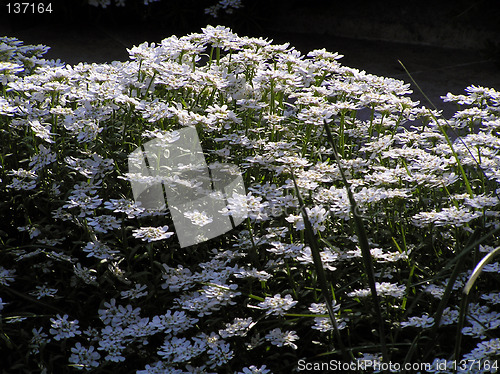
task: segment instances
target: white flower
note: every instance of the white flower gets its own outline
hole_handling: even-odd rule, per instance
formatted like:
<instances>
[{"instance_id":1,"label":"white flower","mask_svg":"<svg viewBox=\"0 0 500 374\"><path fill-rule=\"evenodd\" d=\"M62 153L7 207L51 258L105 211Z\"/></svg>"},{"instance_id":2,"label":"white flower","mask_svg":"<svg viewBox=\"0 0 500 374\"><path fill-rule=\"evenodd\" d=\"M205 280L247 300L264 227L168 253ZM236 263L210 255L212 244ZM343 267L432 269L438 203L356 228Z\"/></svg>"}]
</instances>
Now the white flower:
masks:
<instances>
[{"instance_id":1,"label":"white flower","mask_svg":"<svg viewBox=\"0 0 500 374\"><path fill-rule=\"evenodd\" d=\"M163 361L159 361L155 363L150 365L146 365L144 370L139 370L135 373L137 374L182 374L185 372L182 370L173 368L169 365L167 364Z\"/></svg>"},{"instance_id":2,"label":"white flower","mask_svg":"<svg viewBox=\"0 0 500 374\"><path fill-rule=\"evenodd\" d=\"M400 298L404 296L406 292L406 285L399 285L386 282L381 282L383 283L376 282L376 290L378 296L391 296L396 298ZM348 293L348 296L353 297L368 297L371 293L370 289L359 289L352 292Z\"/></svg>"},{"instance_id":3,"label":"white flower","mask_svg":"<svg viewBox=\"0 0 500 374\"><path fill-rule=\"evenodd\" d=\"M202 227L212 222L213 218L207 215L207 213L203 211L204 212L200 212L196 209L193 211L184 212L184 216L189 219L191 220L191 221L194 225Z\"/></svg>"},{"instance_id":4,"label":"white flower","mask_svg":"<svg viewBox=\"0 0 500 374\"><path fill-rule=\"evenodd\" d=\"M40 299L43 297L54 297L55 295L58 291L58 289L54 288L50 288L45 285L41 285L43 286L36 286L37 291L34 291L30 292L30 295L34 296L38 299Z\"/></svg>"},{"instance_id":5,"label":"white flower","mask_svg":"<svg viewBox=\"0 0 500 374\"><path fill-rule=\"evenodd\" d=\"M251 317L247 318L235 318L233 323L226 323L226 328L222 330L219 330L219 333L222 338L225 338L235 336L246 336L248 330L252 328L256 323L252 321Z\"/></svg>"},{"instance_id":6,"label":"white flower","mask_svg":"<svg viewBox=\"0 0 500 374\"><path fill-rule=\"evenodd\" d=\"M188 329L198 322L198 319L188 317L184 311L176 311L172 313L171 309L167 311L164 315L154 316L151 321L150 325L159 331L162 331L166 334L170 334L175 335Z\"/></svg>"},{"instance_id":7,"label":"white flower","mask_svg":"<svg viewBox=\"0 0 500 374\"><path fill-rule=\"evenodd\" d=\"M8 303L4 303L1 297L0 300L0 311L2 311L5 305L9 304ZM0 315L1 317L1 313Z\"/></svg>"},{"instance_id":8,"label":"white flower","mask_svg":"<svg viewBox=\"0 0 500 374\"><path fill-rule=\"evenodd\" d=\"M293 349L298 349L297 345L292 342L297 341L299 338L295 331L288 331L284 332L279 328L275 328L268 333L265 337L266 340L272 342L270 343L279 347L288 345Z\"/></svg>"},{"instance_id":9,"label":"white flower","mask_svg":"<svg viewBox=\"0 0 500 374\"><path fill-rule=\"evenodd\" d=\"M66 164L72 169L77 171L81 174L87 178L92 178L96 179L102 176L107 172L112 171L114 162L112 159L105 159L97 154L93 154L92 158L86 159L81 159L70 156L66 157L65 160Z\"/></svg>"},{"instance_id":10,"label":"white flower","mask_svg":"<svg viewBox=\"0 0 500 374\"><path fill-rule=\"evenodd\" d=\"M249 366L251 367L246 367L242 369L242 371L235 373L238 374L269 374L272 372L268 369L267 369L266 365L262 365L259 369L257 366L253 365Z\"/></svg>"},{"instance_id":11,"label":"white flower","mask_svg":"<svg viewBox=\"0 0 500 374\"><path fill-rule=\"evenodd\" d=\"M337 269L334 265L339 259L339 254L328 247L323 249L320 253L320 257L324 267L330 271L334 271ZM296 259L303 264L315 264L313 259L312 254L310 247L306 246L301 249L295 256Z\"/></svg>"},{"instance_id":12,"label":"white flower","mask_svg":"<svg viewBox=\"0 0 500 374\"><path fill-rule=\"evenodd\" d=\"M0 98L0 115L13 116L14 114L17 110L17 108L10 105L8 101L3 98Z\"/></svg>"},{"instance_id":13,"label":"white flower","mask_svg":"<svg viewBox=\"0 0 500 374\"><path fill-rule=\"evenodd\" d=\"M111 230L117 229L121 227L121 221L113 216L109 215L99 215L101 216L89 217L88 216L87 220L88 225L92 227L96 232L105 233Z\"/></svg>"},{"instance_id":14,"label":"white flower","mask_svg":"<svg viewBox=\"0 0 500 374\"><path fill-rule=\"evenodd\" d=\"M433 224L437 226L446 226L450 225L459 227L478 217L482 216L482 213L478 211L472 211L467 208L458 208L454 206L448 208L444 208L438 212L435 211L418 213L412 217L412 223L418 227L425 227L426 225Z\"/></svg>"},{"instance_id":15,"label":"white flower","mask_svg":"<svg viewBox=\"0 0 500 374\"><path fill-rule=\"evenodd\" d=\"M100 354L94 350L93 345L88 348L83 347L80 342L77 342L74 347L71 348L72 355L70 356L69 361L70 363L74 364L77 369L85 369L89 370L94 367L99 367L99 362Z\"/></svg>"},{"instance_id":16,"label":"white flower","mask_svg":"<svg viewBox=\"0 0 500 374\"><path fill-rule=\"evenodd\" d=\"M249 269L251 270L243 269L239 269L238 271L234 273L235 278L240 278L253 277L258 279L261 281L266 281L272 277L272 275L264 271L259 271L256 269Z\"/></svg>"},{"instance_id":17,"label":"white flower","mask_svg":"<svg viewBox=\"0 0 500 374\"><path fill-rule=\"evenodd\" d=\"M98 311L100 319L106 324L113 328L119 327L123 328L133 323L137 323L140 319L140 308L133 308L130 304L126 306L120 305L116 305L116 299L111 299L110 302L105 302L103 306L107 309L99 309ZM114 331L110 330L110 333L115 335L118 333L123 334L123 331L119 330Z\"/></svg>"},{"instance_id":18,"label":"white flower","mask_svg":"<svg viewBox=\"0 0 500 374\"><path fill-rule=\"evenodd\" d=\"M162 285L163 289L169 288L170 292L176 292L181 290L190 288L194 283L194 281L191 270L182 266L183 265L178 265L177 268L172 268L165 264L163 265L165 272L162 276L165 281Z\"/></svg>"},{"instance_id":19,"label":"white flower","mask_svg":"<svg viewBox=\"0 0 500 374\"><path fill-rule=\"evenodd\" d=\"M26 231L29 233L30 237L30 239L36 238L38 236L42 233L38 227L31 225L27 225L29 226L21 226L17 228L19 231L20 232Z\"/></svg>"},{"instance_id":20,"label":"white flower","mask_svg":"<svg viewBox=\"0 0 500 374\"><path fill-rule=\"evenodd\" d=\"M481 295L481 299L483 299L487 301L492 304L500 304L500 292L492 292L487 294Z\"/></svg>"},{"instance_id":21,"label":"white flower","mask_svg":"<svg viewBox=\"0 0 500 374\"><path fill-rule=\"evenodd\" d=\"M206 343L208 347L207 353L209 357L208 363L210 368L218 367L223 365L230 361L234 356L234 352L230 349L230 345L223 340L216 334L212 333L209 337L205 334L201 335L201 337Z\"/></svg>"},{"instance_id":22,"label":"white flower","mask_svg":"<svg viewBox=\"0 0 500 374\"><path fill-rule=\"evenodd\" d=\"M51 135L56 135L51 133L50 134L51 127L50 123L45 126L43 126L38 120L34 120L29 122L30 125L32 130L36 136L50 143L54 143L55 142L51 139Z\"/></svg>"},{"instance_id":23,"label":"white flower","mask_svg":"<svg viewBox=\"0 0 500 374\"><path fill-rule=\"evenodd\" d=\"M238 194L233 192L232 197L228 197L227 200L228 203L226 208L220 212L224 215L229 215L234 216L236 220L243 219L248 217L248 210L247 197L246 195Z\"/></svg>"},{"instance_id":24,"label":"white flower","mask_svg":"<svg viewBox=\"0 0 500 374\"><path fill-rule=\"evenodd\" d=\"M169 227L167 225L160 227L144 227L137 229L133 230L133 236L136 238L141 239L148 242L156 241L170 238L173 234L172 232L168 232Z\"/></svg>"},{"instance_id":25,"label":"white flower","mask_svg":"<svg viewBox=\"0 0 500 374\"><path fill-rule=\"evenodd\" d=\"M114 250L105 244L99 241L93 241L87 243L83 250L83 251L88 253L87 257L94 257L103 260L114 260L120 252L118 250Z\"/></svg>"},{"instance_id":26,"label":"white flower","mask_svg":"<svg viewBox=\"0 0 500 374\"><path fill-rule=\"evenodd\" d=\"M222 47L226 44L236 39L237 35L235 34L228 28L220 25L215 27L209 25L205 28L201 28L204 35L205 40L209 43L211 43L213 47Z\"/></svg>"},{"instance_id":27,"label":"white flower","mask_svg":"<svg viewBox=\"0 0 500 374\"><path fill-rule=\"evenodd\" d=\"M45 166L49 165L56 161L56 153L51 152L50 148L46 148L42 143L39 147L39 152L32 156L30 160L29 166L32 167L32 171L36 172L41 169Z\"/></svg>"},{"instance_id":28,"label":"white flower","mask_svg":"<svg viewBox=\"0 0 500 374\"><path fill-rule=\"evenodd\" d=\"M429 284L431 285L426 286L424 290L425 292L429 293L433 296L439 299L441 299L443 296L445 291L445 287L439 286L433 284Z\"/></svg>"},{"instance_id":29,"label":"white flower","mask_svg":"<svg viewBox=\"0 0 500 374\"><path fill-rule=\"evenodd\" d=\"M20 169L11 171L7 174L15 176L12 181L13 182L5 187L10 188L17 190L32 190L37 187L36 182L38 175L33 171L27 171L21 168Z\"/></svg>"},{"instance_id":30,"label":"white flower","mask_svg":"<svg viewBox=\"0 0 500 374\"><path fill-rule=\"evenodd\" d=\"M404 328L405 327L418 327L423 329L432 327L434 324L434 318L426 314L425 314L420 317L410 317L408 321L409 322L401 322L401 326Z\"/></svg>"},{"instance_id":31,"label":"white flower","mask_svg":"<svg viewBox=\"0 0 500 374\"><path fill-rule=\"evenodd\" d=\"M486 264L481 271L488 272L500 273L500 264L499 262L495 262L494 263Z\"/></svg>"},{"instance_id":32,"label":"white flower","mask_svg":"<svg viewBox=\"0 0 500 374\"><path fill-rule=\"evenodd\" d=\"M39 350L42 345L47 343L51 340L47 338L48 336L46 333L42 332L43 328L41 327L37 329L35 328L32 329L33 336L30 340L30 342L29 346L31 350L31 352L35 354L39 353Z\"/></svg>"},{"instance_id":33,"label":"white flower","mask_svg":"<svg viewBox=\"0 0 500 374\"><path fill-rule=\"evenodd\" d=\"M128 291L123 291L120 293L123 299L124 298L135 299L147 296L148 292L149 291L145 291L147 287L146 285L136 284L133 289L127 290Z\"/></svg>"},{"instance_id":34,"label":"white flower","mask_svg":"<svg viewBox=\"0 0 500 374\"><path fill-rule=\"evenodd\" d=\"M470 353L464 355L463 359L467 360L471 360L475 361L487 358L499 359L498 358L500 355L500 338L496 338L484 341L477 344L477 347L473 349ZM495 372L497 369L495 367ZM491 363L493 364L493 360ZM486 372L490 372L489 370Z\"/></svg>"},{"instance_id":35,"label":"white flower","mask_svg":"<svg viewBox=\"0 0 500 374\"><path fill-rule=\"evenodd\" d=\"M84 267L79 263L78 263L72 267L76 276L80 279L87 284L97 286L96 278L97 280L97 278L95 274L96 272L95 270Z\"/></svg>"},{"instance_id":36,"label":"white flower","mask_svg":"<svg viewBox=\"0 0 500 374\"><path fill-rule=\"evenodd\" d=\"M119 343L115 340L107 341L102 339L99 343L100 347L98 349L102 350L106 350L107 354L105 357L105 360L115 362L121 362L125 361L125 357L123 357L122 352L125 348L124 346Z\"/></svg>"},{"instance_id":37,"label":"white flower","mask_svg":"<svg viewBox=\"0 0 500 374\"><path fill-rule=\"evenodd\" d=\"M158 355L172 363L178 363L188 361L197 356L206 350L206 343L199 339L196 339L193 343L185 338L181 338L173 337L169 338L167 337L158 352Z\"/></svg>"},{"instance_id":38,"label":"white flower","mask_svg":"<svg viewBox=\"0 0 500 374\"><path fill-rule=\"evenodd\" d=\"M440 322L440 325L451 325L457 323L457 322L459 318L459 311L457 310L452 309L448 307L444 309Z\"/></svg>"},{"instance_id":39,"label":"white flower","mask_svg":"<svg viewBox=\"0 0 500 374\"><path fill-rule=\"evenodd\" d=\"M266 310L266 314L273 314L281 316L284 316L287 311L298 303L292 299L291 295L286 295L285 297L281 297L281 295L277 294L272 297L267 297L260 303L258 305L260 308Z\"/></svg>"},{"instance_id":40,"label":"white flower","mask_svg":"<svg viewBox=\"0 0 500 374\"><path fill-rule=\"evenodd\" d=\"M325 209L320 206L316 206L311 209L306 207L307 216L315 234L318 231L324 231L326 226L322 223L327 219L327 213L326 209ZM288 222L293 223L297 231L306 229L305 228L304 220L302 215L291 215L285 218Z\"/></svg>"},{"instance_id":41,"label":"white flower","mask_svg":"<svg viewBox=\"0 0 500 374\"><path fill-rule=\"evenodd\" d=\"M14 281L14 273L16 272L15 268L14 270L5 269L4 267L0 266L0 285L9 286L9 283Z\"/></svg>"},{"instance_id":42,"label":"white flower","mask_svg":"<svg viewBox=\"0 0 500 374\"><path fill-rule=\"evenodd\" d=\"M201 295L209 299L214 299L217 301L218 307L225 305L234 305L237 303L231 299L238 296L242 293L234 291L238 288L238 284L232 284L228 285L217 283L219 284L213 283L215 284L209 284L204 286Z\"/></svg>"},{"instance_id":43,"label":"white flower","mask_svg":"<svg viewBox=\"0 0 500 374\"><path fill-rule=\"evenodd\" d=\"M241 123L241 119L238 118L234 112L228 109L227 105L220 106L216 104L208 107L206 110L208 114L208 122L215 124L221 124L227 129L231 128L231 124L235 123L237 124Z\"/></svg>"},{"instance_id":44,"label":"white flower","mask_svg":"<svg viewBox=\"0 0 500 374\"><path fill-rule=\"evenodd\" d=\"M331 321L330 316L323 316L319 317L314 317L314 325L310 328L323 332L328 332L333 330L333 325ZM325 303L316 304L318 303L312 303L309 309L312 313L324 315L329 314ZM341 318L336 317L337 326L339 329L343 329L347 327L347 323ZM340 304L337 304L335 300L333 302L333 311L336 312L340 309Z\"/></svg>"},{"instance_id":45,"label":"white flower","mask_svg":"<svg viewBox=\"0 0 500 374\"><path fill-rule=\"evenodd\" d=\"M81 334L78 324L78 320L74 320L72 321L68 320L69 315L60 316L59 314L54 318L50 318L52 328L48 331L53 335L55 340L59 340L67 338L74 337Z\"/></svg>"},{"instance_id":46,"label":"white flower","mask_svg":"<svg viewBox=\"0 0 500 374\"><path fill-rule=\"evenodd\" d=\"M103 203L105 208L111 210L116 213L121 212L127 214L127 218L131 219L136 217L143 213L146 210L140 206L140 202L137 203L133 201L126 199L109 199L111 201Z\"/></svg>"},{"instance_id":47,"label":"white flower","mask_svg":"<svg viewBox=\"0 0 500 374\"><path fill-rule=\"evenodd\" d=\"M80 208L80 214L77 216L81 217L90 216L94 214L94 210L101 205L102 199L97 196L90 196L90 191L75 189L68 199L66 204L62 207L66 209L76 208Z\"/></svg>"},{"instance_id":48,"label":"white flower","mask_svg":"<svg viewBox=\"0 0 500 374\"><path fill-rule=\"evenodd\" d=\"M311 51L307 54L308 57L312 57L316 59L325 60L335 60L340 59L344 56L337 53L337 52L333 53L328 51L324 48L322 49L318 49Z\"/></svg>"}]
</instances>

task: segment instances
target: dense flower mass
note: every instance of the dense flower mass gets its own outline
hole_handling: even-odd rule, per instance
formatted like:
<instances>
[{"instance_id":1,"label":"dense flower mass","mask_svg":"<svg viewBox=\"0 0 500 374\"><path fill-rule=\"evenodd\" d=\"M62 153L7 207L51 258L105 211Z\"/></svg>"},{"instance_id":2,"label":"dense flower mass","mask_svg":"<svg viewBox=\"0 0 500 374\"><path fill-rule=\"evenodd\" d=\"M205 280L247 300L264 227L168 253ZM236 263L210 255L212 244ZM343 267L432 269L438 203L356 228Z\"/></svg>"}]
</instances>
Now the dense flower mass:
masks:
<instances>
[{"instance_id":1,"label":"dense flower mass","mask_svg":"<svg viewBox=\"0 0 500 374\"><path fill-rule=\"evenodd\" d=\"M80 64L72 66L43 59L45 46L26 46L15 38L0 37L0 214L4 218L0 233L0 301L2 368L10 371L71 373L80 371L130 373L279 373L296 371L299 358L311 361L319 357L400 362L434 362L435 372L452 373L453 367L437 370L441 359L458 353L463 360L490 360L490 366L472 372L491 372L500 353L498 338L500 315L499 263L492 259L500 250L500 91L471 85L462 95L447 94L443 100L457 103L457 114L447 119L412 100L409 84L341 65L339 54L319 49L304 55L287 44L277 45L266 39L237 36L229 28L208 26L198 33L138 45L129 50L130 60L108 64ZM155 175L139 175L129 170L128 155L151 140L172 144L186 125L196 129L209 165L235 164L241 169L246 194L226 194L226 207L217 212L189 207L180 213L197 229L211 227L218 215L232 221L240 217L244 222L225 234L181 249L168 203L156 209L135 201L130 182L138 181L150 187L164 182ZM466 302L462 302L464 286L474 280ZM491 256L488 263L474 271L483 256ZM93 1L94 5L108 6L111 1ZM223 9L240 2L223 1ZM184 185L185 190L200 188L197 184Z\"/></svg>"}]
</instances>

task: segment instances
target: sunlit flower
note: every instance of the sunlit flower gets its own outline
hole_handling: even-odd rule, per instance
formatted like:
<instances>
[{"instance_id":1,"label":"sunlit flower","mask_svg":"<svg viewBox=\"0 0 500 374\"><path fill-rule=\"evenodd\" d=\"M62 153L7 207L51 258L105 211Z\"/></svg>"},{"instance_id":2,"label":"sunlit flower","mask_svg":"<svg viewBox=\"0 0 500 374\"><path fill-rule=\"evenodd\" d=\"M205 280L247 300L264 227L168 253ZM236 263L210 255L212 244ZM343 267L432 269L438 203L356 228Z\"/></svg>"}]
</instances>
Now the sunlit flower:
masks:
<instances>
[{"instance_id":1,"label":"sunlit flower","mask_svg":"<svg viewBox=\"0 0 500 374\"><path fill-rule=\"evenodd\" d=\"M280 347L285 346L289 346L293 349L297 349L299 347L293 342L299 339L298 335L293 331L288 331L284 332L279 328L275 328L268 333L264 338L268 341L272 343L270 344Z\"/></svg>"},{"instance_id":2,"label":"sunlit flower","mask_svg":"<svg viewBox=\"0 0 500 374\"><path fill-rule=\"evenodd\" d=\"M195 209L196 210L192 211L184 212L184 216L189 219L191 220L191 221L194 225L202 227L212 222L213 218L207 215L207 213L203 211L201 212Z\"/></svg>"},{"instance_id":3,"label":"sunlit flower","mask_svg":"<svg viewBox=\"0 0 500 374\"><path fill-rule=\"evenodd\" d=\"M19 169L10 171L8 174L14 176L11 183L5 187L17 190L32 190L37 187L36 180L38 176L34 171L27 171L21 168Z\"/></svg>"},{"instance_id":4,"label":"sunlit flower","mask_svg":"<svg viewBox=\"0 0 500 374\"><path fill-rule=\"evenodd\" d=\"M266 314L275 314L280 316L284 316L287 311L298 303L292 299L291 295L287 295L284 297L280 297L282 296L278 294L272 297L267 297L261 302L258 305L260 308L266 311Z\"/></svg>"},{"instance_id":5,"label":"sunlit flower","mask_svg":"<svg viewBox=\"0 0 500 374\"><path fill-rule=\"evenodd\" d=\"M150 242L157 241L170 238L174 234L168 231L169 227L166 225L159 227L144 227L137 229L133 230L133 236L144 241Z\"/></svg>"},{"instance_id":6,"label":"sunlit flower","mask_svg":"<svg viewBox=\"0 0 500 374\"><path fill-rule=\"evenodd\" d=\"M110 199L110 201L105 202L104 205L105 208L111 210L116 213L122 212L126 214L127 218L131 219L136 217L146 210L139 205L141 205L138 201L137 203L127 199Z\"/></svg>"},{"instance_id":7,"label":"sunlit flower","mask_svg":"<svg viewBox=\"0 0 500 374\"><path fill-rule=\"evenodd\" d=\"M438 212L435 211L419 213L412 217L412 223L416 226L421 227L425 227L426 225L433 224L437 226L445 226L449 225L458 226L462 226L472 220L482 215L482 212L472 211L467 208L458 208L454 206L449 208L444 208Z\"/></svg>"},{"instance_id":8,"label":"sunlit flower","mask_svg":"<svg viewBox=\"0 0 500 374\"><path fill-rule=\"evenodd\" d=\"M408 321L406 322L401 322L401 326L404 327L411 327L428 328L432 327L434 324L434 318L427 315L424 315L420 317L413 316L415 317L410 317Z\"/></svg>"},{"instance_id":9,"label":"sunlit flower","mask_svg":"<svg viewBox=\"0 0 500 374\"><path fill-rule=\"evenodd\" d=\"M114 250L105 244L101 242L97 241L93 241L87 243L83 250L83 251L88 253L87 257L94 257L103 260L111 260L115 259L120 252L118 250Z\"/></svg>"},{"instance_id":10,"label":"sunlit flower","mask_svg":"<svg viewBox=\"0 0 500 374\"><path fill-rule=\"evenodd\" d=\"M51 137L51 136L56 134L54 134L50 133L51 127L50 123L44 126L38 120L30 121L30 125L33 132L36 136L48 142L49 143L54 143L54 142Z\"/></svg>"},{"instance_id":11,"label":"sunlit flower","mask_svg":"<svg viewBox=\"0 0 500 374\"><path fill-rule=\"evenodd\" d=\"M400 298L404 296L406 292L406 285L399 285L387 282L380 283L376 282L376 287L377 295L382 296L391 296L396 298ZM370 289L359 289L349 293L348 292L348 296L353 297L367 297L371 295Z\"/></svg>"},{"instance_id":12,"label":"sunlit flower","mask_svg":"<svg viewBox=\"0 0 500 374\"><path fill-rule=\"evenodd\" d=\"M227 323L225 329L219 331L220 337L225 338L235 336L245 336L248 332L255 324L250 316L249 318L235 318L233 323Z\"/></svg>"}]
</instances>

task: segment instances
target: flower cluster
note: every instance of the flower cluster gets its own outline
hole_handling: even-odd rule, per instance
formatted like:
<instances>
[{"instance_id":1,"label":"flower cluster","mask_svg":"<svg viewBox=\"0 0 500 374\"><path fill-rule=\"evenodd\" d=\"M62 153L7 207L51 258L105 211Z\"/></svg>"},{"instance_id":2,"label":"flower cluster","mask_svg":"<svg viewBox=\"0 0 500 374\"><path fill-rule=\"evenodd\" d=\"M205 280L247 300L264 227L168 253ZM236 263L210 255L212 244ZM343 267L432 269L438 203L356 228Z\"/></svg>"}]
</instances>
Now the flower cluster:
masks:
<instances>
[{"instance_id":1,"label":"flower cluster","mask_svg":"<svg viewBox=\"0 0 500 374\"><path fill-rule=\"evenodd\" d=\"M106 64L80 64L72 66L42 59L46 46L25 46L15 38L0 38L0 212L4 219L0 233L0 303L2 364L7 371L46 372L203 373L223 372L246 373L293 372L299 359L325 354L341 357L339 338L347 353L357 360L380 359L384 350L375 329L373 299L379 300L391 361L428 362L460 352L462 359L498 358L499 312L498 261L485 264L470 293L467 306L462 301L464 288L479 261L500 246L500 91L471 85L463 95L447 94L443 100L458 103L457 113L448 119L412 100L409 84L341 65L339 54L317 49L305 55L287 44L277 45L266 39L239 36L227 28L208 26L197 33L132 47L129 61ZM227 234L181 249L168 203L155 209L135 202L130 182L139 181L149 187L162 184L156 176L137 175L129 170L128 155L152 139L173 143L186 125L196 129L206 158L212 165L235 164L241 169L247 193L226 195L227 206L216 214L244 221ZM215 212L189 208L181 216L200 228L213 224ZM221 1L221 10L240 4L236 1ZM372 295L368 274L374 275L376 295ZM372 268L365 268L367 244ZM108 6L112 1L93 1L93 5ZM414 341L409 353L400 348ZM326 280L328 296L320 285ZM450 339L450 330L461 339Z\"/></svg>"}]
</instances>

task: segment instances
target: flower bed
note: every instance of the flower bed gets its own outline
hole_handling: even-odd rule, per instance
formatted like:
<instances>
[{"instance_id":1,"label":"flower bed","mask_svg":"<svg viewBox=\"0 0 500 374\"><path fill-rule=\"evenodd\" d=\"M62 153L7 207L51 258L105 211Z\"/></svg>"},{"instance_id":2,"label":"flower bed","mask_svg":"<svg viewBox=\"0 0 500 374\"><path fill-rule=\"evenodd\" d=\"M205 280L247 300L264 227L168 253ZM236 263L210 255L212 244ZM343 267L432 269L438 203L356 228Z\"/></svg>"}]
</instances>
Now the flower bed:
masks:
<instances>
[{"instance_id":1,"label":"flower bed","mask_svg":"<svg viewBox=\"0 0 500 374\"><path fill-rule=\"evenodd\" d=\"M399 80L375 76L339 64L340 55L319 49L304 56L288 45L274 45L268 40L240 37L227 28L208 26L198 33L131 48L129 62L69 65L43 60L44 46L25 46L14 38L0 38L1 95L0 100L0 175L2 227L0 231L0 294L2 369L68 373L76 369L100 372L174 373L193 372L279 373L315 368L331 360L361 362L434 363L428 372L453 372L452 362L443 370L442 363L454 357L489 364L471 368L458 365L459 372L491 372L500 353L498 263L492 259L499 244L500 120L500 93L494 89L470 86L464 95L448 95L443 99L458 103L457 113L449 120L409 99L410 86ZM152 139L162 139L187 126L196 127L207 162L235 164L241 169L247 195L229 199L228 214L245 210L247 219L233 231L196 245L180 248L169 211L146 209L133 200L127 155ZM467 286L468 298L462 292L476 265L488 253L488 262ZM204 225L209 218L197 211L198 223Z\"/></svg>"}]
</instances>

